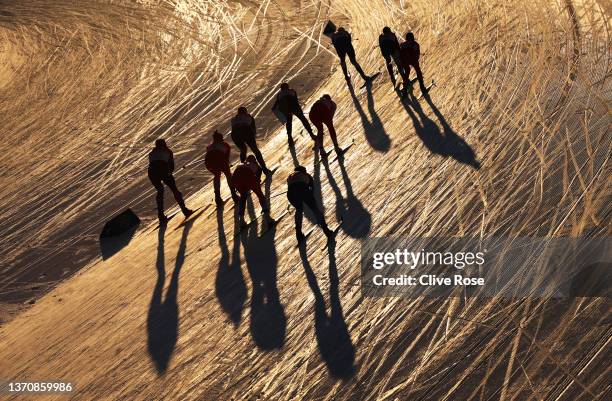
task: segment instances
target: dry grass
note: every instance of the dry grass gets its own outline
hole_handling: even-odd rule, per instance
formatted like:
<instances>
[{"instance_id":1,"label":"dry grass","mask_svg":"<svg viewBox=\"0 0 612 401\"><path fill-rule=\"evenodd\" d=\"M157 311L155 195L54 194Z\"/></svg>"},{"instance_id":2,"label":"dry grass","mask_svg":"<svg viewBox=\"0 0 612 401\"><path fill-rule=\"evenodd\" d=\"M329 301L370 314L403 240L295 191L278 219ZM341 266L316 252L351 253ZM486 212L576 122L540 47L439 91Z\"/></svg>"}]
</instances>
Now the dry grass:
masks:
<instances>
[{"instance_id":1,"label":"dry grass","mask_svg":"<svg viewBox=\"0 0 612 401\"><path fill-rule=\"evenodd\" d=\"M319 32L328 14L350 27L356 40L358 57L369 72L384 66L374 46L380 28L388 24L399 33L412 28L421 44L426 79L436 78L431 101L403 107L383 74L371 95L358 92L350 97L339 71L316 81L309 104L322 92L331 93L339 104L337 129L343 141L356 140L343 165L313 165L308 140L298 141L298 158L315 170L330 221L341 216L348 220L333 252L321 251L322 239L312 237L304 256L297 253L291 221L287 216L273 235L244 242L233 231L231 211L216 216L210 207L190 226L171 225L160 245L155 231L144 230L124 251L107 261L91 261L88 269L45 296L37 305L5 325L0 333L0 378L69 378L77 382L81 398L254 399L294 399L577 400L604 399L609 389L610 301L600 298L545 300L362 298L359 288L359 239L365 236L610 236L610 59L609 17L597 2L498 1L404 2L348 0L329 4L312 2L247 4L195 2L173 10L168 3L138 8L131 14L117 4L90 12L61 6L49 17L48 31L77 33L61 58L45 47L46 70L37 63L22 64L24 78L3 89L7 138L0 146L17 148L5 171L33 170L31 178L5 177L2 205L27 198L25 205L2 209L3 265L23 256L23 238L43 239L105 199L105 191L141 169L146 145L161 132L179 149L190 149L202 132L224 123L245 92L250 108L262 114L273 85L288 76L303 79L299 65L330 61ZM257 305L249 278L260 254L268 254L267 266L277 271L280 302L257 315L250 312ZM482 168L474 169L451 154L430 152L418 135L426 132L461 137L473 150ZM283 132L271 132L263 149L271 164L283 164L272 185L272 194L282 192L290 164ZM163 342L164 356L147 349L155 340L158 317L175 332L174 341ZM34 26L6 31L12 42L43 46ZM201 205L210 201L213 189L207 184L188 202ZM181 278L176 300L163 288L174 272ZM279 216L287 208L283 197L276 197L271 208ZM281 346L262 343L261 332L282 338ZM155 311L156 295L170 302L162 315ZM54 187L42 195L40 188L52 175ZM149 189L141 182L139 196L151 202ZM165 357L168 366L161 376L154 367ZM71 35L62 33L50 43L65 43ZM77 194L68 204L57 201L66 193ZM136 23L144 14L151 14L150 24ZM2 291L16 285L9 274ZM167 265L156 283L154 269ZM222 223L226 236L217 236L218 223ZM21 5L23 14L32 13L33 7ZM52 130L55 136L33 134Z\"/></svg>"}]
</instances>

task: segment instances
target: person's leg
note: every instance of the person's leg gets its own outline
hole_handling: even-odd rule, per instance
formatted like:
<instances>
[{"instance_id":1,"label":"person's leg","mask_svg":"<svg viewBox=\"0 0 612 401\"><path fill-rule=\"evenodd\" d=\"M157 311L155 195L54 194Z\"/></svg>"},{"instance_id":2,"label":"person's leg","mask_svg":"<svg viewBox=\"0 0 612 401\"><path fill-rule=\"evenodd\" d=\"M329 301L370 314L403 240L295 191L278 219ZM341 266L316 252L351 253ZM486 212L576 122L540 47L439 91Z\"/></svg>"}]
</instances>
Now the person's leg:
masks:
<instances>
[{"instance_id":1,"label":"person's leg","mask_svg":"<svg viewBox=\"0 0 612 401\"><path fill-rule=\"evenodd\" d=\"M166 219L164 212L164 188L160 178L155 174L150 171L149 170L148 175L150 181L156 190L156 202L158 213L158 217L161 221Z\"/></svg>"},{"instance_id":2,"label":"person's leg","mask_svg":"<svg viewBox=\"0 0 612 401\"><path fill-rule=\"evenodd\" d=\"M307 192L309 193L304 194L303 200L306 205L312 210L315 215L318 224L328 236L331 234L331 231L326 223L325 218L322 212L318 207L316 201L312 192Z\"/></svg>"},{"instance_id":3,"label":"person's leg","mask_svg":"<svg viewBox=\"0 0 612 401\"><path fill-rule=\"evenodd\" d=\"M350 76L347 69L346 60L346 51L342 50L337 50L340 61L340 64L346 80L348 81L350 80Z\"/></svg>"},{"instance_id":4,"label":"person's leg","mask_svg":"<svg viewBox=\"0 0 612 401\"><path fill-rule=\"evenodd\" d=\"M223 170L223 174L225 175L228 186L231 192L231 195L235 202L239 199L238 198L237 192L233 184L232 175L231 173L229 164L227 164Z\"/></svg>"},{"instance_id":5,"label":"person's leg","mask_svg":"<svg viewBox=\"0 0 612 401\"><path fill-rule=\"evenodd\" d=\"M213 179L213 183L215 198L216 203L218 204L222 203L222 198L220 192L220 172L216 171L214 174Z\"/></svg>"},{"instance_id":6,"label":"person's leg","mask_svg":"<svg viewBox=\"0 0 612 401\"><path fill-rule=\"evenodd\" d=\"M263 157L259 149L258 149L255 137L253 136L247 140L247 144L250 148L254 154L259 164L263 171L266 175L269 171L266 165Z\"/></svg>"},{"instance_id":7,"label":"person's leg","mask_svg":"<svg viewBox=\"0 0 612 401\"><path fill-rule=\"evenodd\" d=\"M425 85L423 76L418 60L417 62L413 64L413 66L417 75L417 76L421 90L424 93L428 92L427 91L426 85Z\"/></svg>"},{"instance_id":8,"label":"person's leg","mask_svg":"<svg viewBox=\"0 0 612 401\"><path fill-rule=\"evenodd\" d=\"M351 46L347 51L347 52L349 59L362 78L367 81L369 78L364 72L359 64L356 59L354 48Z\"/></svg>"},{"instance_id":9,"label":"person's leg","mask_svg":"<svg viewBox=\"0 0 612 401\"><path fill-rule=\"evenodd\" d=\"M252 190L256 195L258 199L264 214L268 214L269 213L269 209L266 203L266 200L264 195L259 184L260 183L253 183Z\"/></svg>"},{"instance_id":10,"label":"person's leg","mask_svg":"<svg viewBox=\"0 0 612 401\"><path fill-rule=\"evenodd\" d=\"M243 134L240 132L236 132L232 131L230 135L234 143L238 148L240 151L240 159L243 163L246 159L246 155L247 151L246 145L243 139Z\"/></svg>"},{"instance_id":11,"label":"person's leg","mask_svg":"<svg viewBox=\"0 0 612 401\"><path fill-rule=\"evenodd\" d=\"M296 235L298 239L298 241L301 241L304 237L304 235L302 231L303 213L303 207L304 206L300 205L296 207L295 216L294 215L295 223Z\"/></svg>"},{"instance_id":12,"label":"person's leg","mask_svg":"<svg viewBox=\"0 0 612 401\"><path fill-rule=\"evenodd\" d=\"M304 114L302 108L301 110L301 107L296 109L294 114L298 117L302 124L309 134L311 138L314 136L313 133L312 128L310 124Z\"/></svg>"},{"instance_id":13,"label":"person's leg","mask_svg":"<svg viewBox=\"0 0 612 401\"><path fill-rule=\"evenodd\" d=\"M311 121L315 127L317 131L317 135L315 138L315 145L321 147L323 146L323 123L321 119L317 114L313 114L311 110L310 119Z\"/></svg>"},{"instance_id":14,"label":"person's leg","mask_svg":"<svg viewBox=\"0 0 612 401\"><path fill-rule=\"evenodd\" d=\"M248 191L244 192L239 193L239 222L241 226L247 225L244 218L246 206L246 203L248 195Z\"/></svg>"},{"instance_id":15,"label":"person's leg","mask_svg":"<svg viewBox=\"0 0 612 401\"><path fill-rule=\"evenodd\" d=\"M183 197L177 187L173 176L171 174L162 178L162 181L170 188L173 193L175 199L181 209L182 213L186 216L191 215L192 211L186 207Z\"/></svg>"},{"instance_id":16,"label":"person's leg","mask_svg":"<svg viewBox=\"0 0 612 401\"><path fill-rule=\"evenodd\" d=\"M339 150L339 144L338 144L336 132L333 123L333 121L330 117L330 119L324 121L324 122L328 129L330 137L335 148Z\"/></svg>"},{"instance_id":17,"label":"person's leg","mask_svg":"<svg viewBox=\"0 0 612 401\"><path fill-rule=\"evenodd\" d=\"M410 74L410 65L405 63L404 68L404 73L402 76L403 81L404 85L403 92L406 97L407 95L408 90L411 86L411 84L409 76Z\"/></svg>"},{"instance_id":18,"label":"person's leg","mask_svg":"<svg viewBox=\"0 0 612 401\"><path fill-rule=\"evenodd\" d=\"M393 69L392 60L391 55L387 55L386 57L385 55L385 61L388 72L391 80L395 87L396 81Z\"/></svg>"},{"instance_id":19,"label":"person's leg","mask_svg":"<svg viewBox=\"0 0 612 401\"><path fill-rule=\"evenodd\" d=\"M282 113L285 115L286 121L286 130L288 137L289 142L292 143L293 143L292 132L292 125L293 115L290 113Z\"/></svg>"}]
</instances>

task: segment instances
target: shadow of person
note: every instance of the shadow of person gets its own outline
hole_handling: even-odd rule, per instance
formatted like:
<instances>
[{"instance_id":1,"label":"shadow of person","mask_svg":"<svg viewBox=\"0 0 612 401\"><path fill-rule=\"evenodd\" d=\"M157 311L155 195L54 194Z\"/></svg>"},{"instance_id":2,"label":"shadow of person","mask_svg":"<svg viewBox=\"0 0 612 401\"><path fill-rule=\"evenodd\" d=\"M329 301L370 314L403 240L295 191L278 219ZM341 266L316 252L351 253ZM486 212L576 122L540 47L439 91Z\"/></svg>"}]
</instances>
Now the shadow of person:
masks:
<instances>
[{"instance_id":1,"label":"shadow of person","mask_svg":"<svg viewBox=\"0 0 612 401\"><path fill-rule=\"evenodd\" d=\"M315 297L315 331L318 348L324 362L331 376L340 379L347 379L353 376L355 372L355 350L344 318L339 295L339 284L335 256L335 241L330 241L328 249L329 253L330 306L330 314L327 313L324 298L319 286L315 275L307 257L306 241L299 244L300 255L308 283Z\"/></svg>"},{"instance_id":2,"label":"shadow of person","mask_svg":"<svg viewBox=\"0 0 612 401\"><path fill-rule=\"evenodd\" d=\"M271 350L283 348L286 331L286 319L283 306L280 301L280 297L277 285L277 268L278 260L275 245L276 226L271 226L269 230L265 231L258 235L259 224L264 229L268 223L260 221L241 233L240 238L243 245L245 262L252 284L250 323L250 329L252 337L257 347L263 350ZM270 198L270 186L266 185L265 195L266 199ZM247 202L250 215L253 207L252 202Z\"/></svg>"},{"instance_id":3,"label":"shadow of person","mask_svg":"<svg viewBox=\"0 0 612 401\"><path fill-rule=\"evenodd\" d=\"M405 110L411 119L416 133L428 150L432 153L440 155L444 157L451 157L461 163L466 164L476 169L480 169L480 165L472 148L452 129L443 116L428 96L422 96L427 101L440 123L442 129L431 119L425 114L419 102L414 96L400 100Z\"/></svg>"},{"instance_id":4,"label":"shadow of person","mask_svg":"<svg viewBox=\"0 0 612 401\"><path fill-rule=\"evenodd\" d=\"M177 341L178 335L179 314L177 298L180 271L184 263L188 234L194 221L187 221L184 226L175 262L175 267L173 271L165 299L162 302L162 295L165 278L164 241L165 227L160 227L158 235L158 246L156 266L158 276L151 300L147 321L148 341L148 351L159 374L163 374L166 371Z\"/></svg>"},{"instance_id":5,"label":"shadow of person","mask_svg":"<svg viewBox=\"0 0 612 401\"><path fill-rule=\"evenodd\" d=\"M237 216L234 219L234 231L233 246L231 255L228 248L226 236L224 231L223 210L218 207L217 212L218 236L221 253L215 283L215 293L221 307L236 327L241 321L243 308L247 297L247 289L240 264L240 253L239 226ZM236 216L238 212L235 207L234 213Z\"/></svg>"},{"instance_id":6,"label":"shadow of person","mask_svg":"<svg viewBox=\"0 0 612 401\"><path fill-rule=\"evenodd\" d=\"M336 197L336 218L338 221L342 220L342 230L348 235L354 238L362 238L367 236L371 230L371 223L372 219L370 214L365 208L361 202L355 195L353 191L351 182L342 160L338 157L338 163L340 167L344 183L347 193L347 198L344 197L331 171L329 163L325 158L322 162L326 171L329 183Z\"/></svg>"},{"instance_id":7,"label":"shadow of person","mask_svg":"<svg viewBox=\"0 0 612 401\"><path fill-rule=\"evenodd\" d=\"M391 140L385 130L384 126L375 109L371 84L366 85L367 97L367 106L371 121L366 114L361 105L353 87L352 84L348 84L349 91L355 108L359 115L363 126L366 139L372 148L381 152L388 152L391 146Z\"/></svg>"}]
</instances>

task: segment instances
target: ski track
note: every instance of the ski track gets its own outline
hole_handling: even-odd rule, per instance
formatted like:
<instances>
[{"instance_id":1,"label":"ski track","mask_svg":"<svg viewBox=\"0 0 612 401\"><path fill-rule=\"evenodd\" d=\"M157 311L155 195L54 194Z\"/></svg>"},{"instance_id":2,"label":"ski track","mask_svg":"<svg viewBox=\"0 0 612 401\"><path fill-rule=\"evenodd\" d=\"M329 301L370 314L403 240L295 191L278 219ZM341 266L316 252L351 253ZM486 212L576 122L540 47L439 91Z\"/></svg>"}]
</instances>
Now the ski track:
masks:
<instances>
[{"instance_id":1,"label":"ski track","mask_svg":"<svg viewBox=\"0 0 612 401\"><path fill-rule=\"evenodd\" d=\"M610 305L606 298L548 299L445 299L363 298L359 286L359 240L367 236L609 236L610 195L609 14L597 1L558 2L396 1L272 1L213 2L184 0L140 5L130 3L76 8L72 2L57 1L47 10L27 0L9 9L12 20L38 23L16 27L2 14L0 24L6 43L3 49L16 73L1 67L2 78L20 73L23 79L1 85L5 136L1 151L11 155L2 174L0 238L2 275L0 293L7 298L36 286L47 295L0 327L0 377L23 380L63 379L76 381L75 399L151 399L604 400L609 393ZM337 103L336 126L341 144L356 141L342 162L318 163L299 121L294 121L297 157L313 173L329 223L344 217L343 230L328 253L316 228L304 248L296 249L292 218L287 216L264 237L236 233L233 206L216 213L208 175L189 182L204 167L178 168L202 157L203 145L216 127L226 133L233 110L243 101L257 117L262 151L269 166L281 165L267 189L274 217L286 213L285 180L293 166L284 129L269 114L269 100L282 80L296 85L305 110L323 93L330 93ZM163 236L154 227L153 192L143 174L148 146L158 136L166 136L177 154L177 183L201 216L189 223L172 219ZM424 78L437 81L430 100L401 101L392 89L375 41L385 24L400 34L411 28L422 46ZM349 92L322 28L328 18L348 27L354 36L357 57L366 72L382 71L372 90L363 92L351 66L356 93ZM126 248L107 260L95 259L96 237L104 221L128 205L146 220ZM77 253L83 241L91 241L76 264L81 270L56 286L59 255ZM432 134L463 140L474 156L447 152L448 145L432 143ZM258 278L265 281L266 303L251 283ZM255 200L246 211L252 219L260 209ZM305 218L305 232L313 222ZM24 257L38 248L34 258Z\"/></svg>"}]
</instances>

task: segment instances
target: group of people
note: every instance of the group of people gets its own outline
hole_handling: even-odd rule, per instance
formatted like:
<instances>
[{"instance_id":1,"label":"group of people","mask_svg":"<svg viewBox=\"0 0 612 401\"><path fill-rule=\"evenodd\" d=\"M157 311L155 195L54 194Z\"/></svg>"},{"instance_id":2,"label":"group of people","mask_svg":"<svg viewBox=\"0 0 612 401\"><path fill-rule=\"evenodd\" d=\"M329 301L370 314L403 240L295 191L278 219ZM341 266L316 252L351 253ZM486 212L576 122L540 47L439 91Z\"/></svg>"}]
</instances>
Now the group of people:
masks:
<instances>
[{"instance_id":1,"label":"group of people","mask_svg":"<svg viewBox=\"0 0 612 401\"><path fill-rule=\"evenodd\" d=\"M217 131L213 132L212 141L207 147L204 160L206 168L213 174L213 182L216 205L222 208L224 201L221 196L221 174L225 175L233 199L238 205L238 212L241 228L248 226L244 218L247 198L251 191L257 196L262 210L262 215L269 221L273 223L265 197L261 189L262 175L268 180L274 172L267 167L263 156L257 145L256 138L257 131L255 119L242 105L231 120L231 132L230 136L240 153L240 163L231 172L230 161L231 147L225 140L223 135ZM293 115L299 119L323 157L327 156L323 146L323 126L327 126L332 143L339 158L342 156L333 123L336 106L330 95L325 94L312 105L309 114L310 121L318 131L315 135L310 124L303 111L298 98L297 92L286 83L282 83L274 99L272 110L284 118L289 144L293 147L292 126ZM396 83L392 63L395 63L404 84L403 91L405 95L412 84L409 78L410 66L415 69L421 90L425 95L427 91L419 64L420 49L411 32L406 35L406 41L400 44L396 35L386 26L379 38L379 45L394 87ZM148 177L157 191L156 200L160 224L167 224L168 218L164 212L164 183L170 188L184 216L188 217L194 212L187 207L173 177L174 165L173 154L163 139L157 139L153 150L149 154ZM317 205L314 195L314 178L299 164L287 179L287 199L296 209L295 219L297 240L301 243L305 238L302 229L304 205L308 206L313 212L319 225L328 238L332 238L334 234L327 225L324 215ZM367 85L373 78L365 74L357 61L350 34L344 28L334 29L327 33L338 55L345 78L350 84L350 79L345 60L347 56ZM253 154L248 155L248 146Z\"/></svg>"},{"instance_id":2,"label":"group of people","mask_svg":"<svg viewBox=\"0 0 612 401\"><path fill-rule=\"evenodd\" d=\"M240 162L232 173L230 165L231 148L221 133L217 131L213 133L212 142L207 146L204 161L207 170L212 173L215 201L218 207L222 207L224 203L221 194L221 175L225 175L233 200L237 203L241 228L247 226L244 215L248 196L252 192L256 195L261 206L263 216L271 222L268 205L261 188L262 176L269 180L273 173L267 166L256 140L257 131L255 119L242 105L231 120L231 138L240 153ZM287 83L282 83L274 101L273 109L279 109L285 118L289 143L293 147L292 130L292 119L294 115L301 121L315 144L315 148L321 150L322 155L326 155L323 149L323 125L327 126L337 153L341 152L333 125L333 117L337 106L328 94L324 95L314 103L309 114L311 123L317 128L317 136L313 132L311 126L304 114L295 90L291 89ZM164 212L164 183L170 188L185 217L189 217L194 212L187 207L173 177L174 165L173 154L163 139L158 139L153 150L149 154L149 177L157 192L157 207L160 224L167 224L168 218ZM322 211L318 208L315 200L313 179L304 166L297 166L287 180L288 187L287 196L289 201L295 208L296 235L299 242L305 238L302 232L303 208L305 204L314 212L317 222L328 237L333 235L326 222ZM249 147L252 153L247 155Z\"/></svg>"},{"instance_id":3,"label":"group of people","mask_svg":"<svg viewBox=\"0 0 612 401\"><path fill-rule=\"evenodd\" d=\"M404 85L402 90L404 97L412 87L412 83L409 77L410 67L414 68L422 93L426 95L427 90L419 63L420 53L420 46L416 40L412 32L408 32L405 36L405 42L400 43L395 33L388 27L384 27L382 32L379 37L379 47L383 57L394 87L397 84L392 63L395 63ZM367 84L371 82L373 78L365 74L363 70L357 61L351 35L343 27L336 29L334 28L326 35L330 36L333 45L340 59L340 63L346 80L350 82L351 77L347 70L346 55L357 71Z\"/></svg>"}]
</instances>

